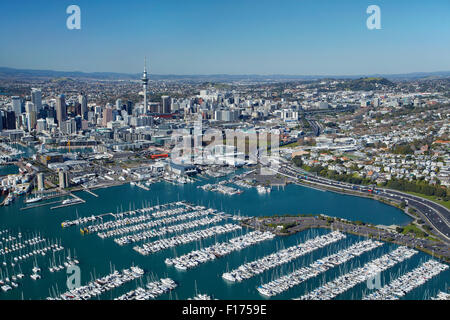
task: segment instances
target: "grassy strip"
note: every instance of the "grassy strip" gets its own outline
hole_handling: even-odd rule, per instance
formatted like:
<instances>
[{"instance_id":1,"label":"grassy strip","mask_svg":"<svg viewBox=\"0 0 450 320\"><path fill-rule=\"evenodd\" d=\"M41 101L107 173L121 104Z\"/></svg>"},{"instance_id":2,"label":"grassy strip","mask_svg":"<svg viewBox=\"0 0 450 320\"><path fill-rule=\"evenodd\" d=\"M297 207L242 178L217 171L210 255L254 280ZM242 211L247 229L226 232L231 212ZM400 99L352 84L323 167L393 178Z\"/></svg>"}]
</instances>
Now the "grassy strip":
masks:
<instances>
[{"instance_id":1,"label":"grassy strip","mask_svg":"<svg viewBox=\"0 0 450 320\"><path fill-rule=\"evenodd\" d=\"M407 191L402 191L402 192L423 198L430 200L444 206L445 207L450 210L450 201L438 200L441 199L435 196L429 196L418 193L411 192Z\"/></svg>"}]
</instances>

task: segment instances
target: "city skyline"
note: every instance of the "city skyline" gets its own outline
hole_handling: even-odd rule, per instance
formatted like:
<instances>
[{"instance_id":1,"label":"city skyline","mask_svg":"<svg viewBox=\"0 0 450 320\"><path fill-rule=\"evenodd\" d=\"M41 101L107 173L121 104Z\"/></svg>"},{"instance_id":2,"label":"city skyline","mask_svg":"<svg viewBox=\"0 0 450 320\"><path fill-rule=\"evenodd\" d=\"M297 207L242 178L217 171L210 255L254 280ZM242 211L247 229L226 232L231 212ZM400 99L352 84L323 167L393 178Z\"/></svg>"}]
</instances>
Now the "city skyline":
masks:
<instances>
[{"instance_id":1,"label":"city skyline","mask_svg":"<svg viewBox=\"0 0 450 320\"><path fill-rule=\"evenodd\" d=\"M125 4L100 2L92 3L81 0L76 3L81 9L81 30L68 30L66 26L68 1L40 3L29 2L25 11L20 5L9 2L0 4L1 9L10 13L0 23L1 29L14 31L3 34L4 49L0 53L0 66L22 69L94 72L113 72L135 74L142 72L142 57L148 56L149 74L204 75L212 74L305 75L331 75L396 74L423 72L434 72L450 70L450 44L445 40L450 34L450 22L444 17L450 6L447 1L435 1L424 3L417 1L348 1L344 3L329 1L284 1L282 6L273 1L262 1L256 6L250 1L197 1L188 5L179 1L153 2L129 1ZM367 7L374 4L381 8L381 30L369 30L365 24L369 16L366 12Z\"/></svg>"},{"instance_id":2,"label":"city skyline","mask_svg":"<svg viewBox=\"0 0 450 320\"><path fill-rule=\"evenodd\" d=\"M450 300L450 39L449 0L258 0L95 0L23 0L19 2L0 0L2 48L0 52L0 303L14 301L142 301L171 318L243 318L272 319L308 306L303 300L339 301L394 300L412 301Z\"/></svg>"}]
</instances>

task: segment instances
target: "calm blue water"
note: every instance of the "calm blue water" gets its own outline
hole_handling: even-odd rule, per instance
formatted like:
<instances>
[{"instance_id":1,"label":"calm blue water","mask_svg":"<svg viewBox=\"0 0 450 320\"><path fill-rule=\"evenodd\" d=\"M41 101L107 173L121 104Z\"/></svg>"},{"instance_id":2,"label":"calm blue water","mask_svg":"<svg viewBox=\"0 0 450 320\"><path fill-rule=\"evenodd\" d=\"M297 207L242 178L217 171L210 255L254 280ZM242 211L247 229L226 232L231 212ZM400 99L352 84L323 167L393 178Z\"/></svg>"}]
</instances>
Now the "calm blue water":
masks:
<instances>
[{"instance_id":1,"label":"calm blue water","mask_svg":"<svg viewBox=\"0 0 450 320\"><path fill-rule=\"evenodd\" d=\"M70 152L73 153L88 154L93 152L93 149L91 148L71 148L71 150ZM64 154L69 153L69 149L67 148L53 148L51 149L46 149L50 152L55 152L62 153Z\"/></svg>"},{"instance_id":2,"label":"calm blue water","mask_svg":"<svg viewBox=\"0 0 450 320\"><path fill-rule=\"evenodd\" d=\"M10 145L17 149L24 152L24 157L31 157L34 153L35 155L36 151L34 147L27 147L20 145L22 144L15 143Z\"/></svg>"},{"instance_id":3,"label":"calm blue water","mask_svg":"<svg viewBox=\"0 0 450 320\"><path fill-rule=\"evenodd\" d=\"M164 264L164 258L186 253L201 246L211 245L216 241L223 241L237 235L233 234L220 235L215 239L207 239L200 243L192 243L145 257L138 254L129 246L120 247L110 239L103 240L95 235L81 235L77 227L62 229L60 223L65 220L71 220L79 216L121 211L144 206L183 200L215 208L230 213L255 216L280 214L321 213L353 220L361 220L377 224L408 224L411 219L401 211L373 200L314 190L299 186L291 185L279 190L275 189L268 195L259 195L254 189L246 190L243 195L227 196L198 189L197 185L209 182L204 180L193 185L175 186L165 183L159 183L151 186L149 191L127 185L93 191L100 196L97 198L84 192L76 193L88 202L84 204L50 211L49 206L22 211L18 209L24 205L20 198L12 206L0 208L0 229L8 229L24 233L40 232L43 237L62 240L62 245L71 250L76 249L76 255L80 262L83 285L94 277L100 277L110 272L110 263L119 269L129 267L133 262L147 270L149 274L157 278L168 276L179 282L179 287L169 295L162 296L161 299L185 299L195 295L195 289L202 293L210 294L219 299L262 299L255 288L262 282L266 282L296 267L308 264L321 257L331 254L363 239L349 234L346 239L298 259L292 263L266 272L261 275L238 284L228 284L221 278L221 274L244 263L274 252L281 248L293 245L329 231L320 229L307 231L288 237L279 237L184 272L180 272ZM0 292L0 299L20 299L23 293L24 299L42 299L50 295L50 290L65 291L66 276L64 271L52 275L46 268L50 257L38 257L37 261L42 270L43 278L35 282L27 276L19 287L7 293ZM319 278L314 278L277 297L277 299L288 299L300 296L323 282L379 256L393 249L397 245L385 244L384 246L368 253L336 270L332 269ZM421 299L428 295L435 295L438 290L444 290L448 284L449 271L430 281L427 285L413 291L407 298L414 299ZM382 280L386 281L397 272L411 270L419 261L431 258L422 252L411 259L390 270L383 275ZM339 299L359 298L367 290L364 284L342 295ZM137 281L112 291L101 298L110 299L136 287ZM32 265L32 261L20 265L22 269L29 276ZM9 268L10 276L13 271Z\"/></svg>"},{"instance_id":4,"label":"calm blue water","mask_svg":"<svg viewBox=\"0 0 450 320\"><path fill-rule=\"evenodd\" d=\"M0 167L0 176L5 176L11 174L17 174L19 171L17 166L13 165L3 165L1 166Z\"/></svg>"}]
</instances>

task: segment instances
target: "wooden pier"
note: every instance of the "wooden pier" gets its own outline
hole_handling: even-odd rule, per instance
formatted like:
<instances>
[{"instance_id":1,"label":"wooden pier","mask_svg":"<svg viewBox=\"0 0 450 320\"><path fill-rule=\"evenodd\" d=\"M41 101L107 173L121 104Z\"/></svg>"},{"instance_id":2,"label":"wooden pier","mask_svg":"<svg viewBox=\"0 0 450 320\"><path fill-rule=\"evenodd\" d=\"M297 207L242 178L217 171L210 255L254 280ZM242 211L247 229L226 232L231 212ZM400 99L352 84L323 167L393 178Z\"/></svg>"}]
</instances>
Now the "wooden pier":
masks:
<instances>
[{"instance_id":1,"label":"wooden pier","mask_svg":"<svg viewBox=\"0 0 450 320\"><path fill-rule=\"evenodd\" d=\"M99 196L98 195L94 193L90 190L86 188L85 187L84 191L92 195L93 196L98 198Z\"/></svg>"},{"instance_id":2,"label":"wooden pier","mask_svg":"<svg viewBox=\"0 0 450 320\"><path fill-rule=\"evenodd\" d=\"M42 203L33 205L25 206L27 207L20 208L20 210L24 210L36 208L45 206L54 204L61 203L61 201L54 201L52 202Z\"/></svg>"},{"instance_id":3,"label":"wooden pier","mask_svg":"<svg viewBox=\"0 0 450 320\"><path fill-rule=\"evenodd\" d=\"M66 200L60 200L49 202L40 203L27 206L19 209L22 210L26 210L41 207L52 205L59 204L59 205L51 207L50 210L66 207L82 203L85 203L86 201L75 195L71 193L65 193L63 194L59 194L58 196L54 196L48 197L43 199L44 201L50 199L58 197L67 196L65 195L70 196L72 197L74 201L69 203L64 204L62 203Z\"/></svg>"},{"instance_id":4,"label":"wooden pier","mask_svg":"<svg viewBox=\"0 0 450 320\"><path fill-rule=\"evenodd\" d=\"M70 195L77 201L74 201L69 203L63 204L53 207L50 208L50 210L52 210L56 209L70 206L75 205L82 203L85 203L86 201L75 195L71 193Z\"/></svg>"},{"instance_id":5,"label":"wooden pier","mask_svg":"<svg viewBox=\"0 0 450 320\"><path fill-rule=\"evenodd\" d=\"M150 191L150 189L144 185L140 183L137 183L136 186L143 189L147 191Z\"/></svg>"}]
</instances>

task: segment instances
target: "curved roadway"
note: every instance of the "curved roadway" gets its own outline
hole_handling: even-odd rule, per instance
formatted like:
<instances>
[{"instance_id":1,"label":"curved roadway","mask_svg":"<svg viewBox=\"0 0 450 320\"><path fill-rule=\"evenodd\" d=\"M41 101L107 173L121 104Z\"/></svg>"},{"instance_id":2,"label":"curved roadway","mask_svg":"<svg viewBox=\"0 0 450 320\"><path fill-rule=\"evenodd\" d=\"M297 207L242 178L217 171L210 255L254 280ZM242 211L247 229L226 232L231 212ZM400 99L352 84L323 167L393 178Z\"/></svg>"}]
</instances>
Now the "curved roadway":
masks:
<instances>
[{"instance_id":1,"label":"curved roadway","mask_svg":"<svg viewBox=\"0 0 450 320\"><path fill-rule=\"evenodd\" d=\"M450 211L443 206L430 200L404 193L399 191L381 188L376 188L376 194L385 198L397 201L405 201L409 205L415 207L424 218L426 218L444 239L448 242L450 241ZM287 176L294 179L301 179L326 186L335 187L350 191L357 191L366 192L370 195L369 187L339 182L321 177L311 175L310 173L287 164L280 164L278 170L271 169L276 172Z\"/></svg>"}]
</instances>

